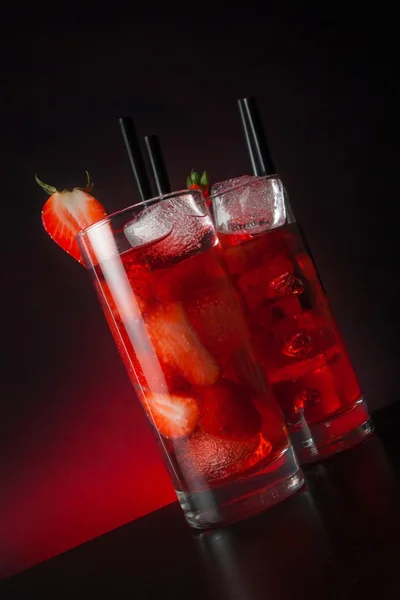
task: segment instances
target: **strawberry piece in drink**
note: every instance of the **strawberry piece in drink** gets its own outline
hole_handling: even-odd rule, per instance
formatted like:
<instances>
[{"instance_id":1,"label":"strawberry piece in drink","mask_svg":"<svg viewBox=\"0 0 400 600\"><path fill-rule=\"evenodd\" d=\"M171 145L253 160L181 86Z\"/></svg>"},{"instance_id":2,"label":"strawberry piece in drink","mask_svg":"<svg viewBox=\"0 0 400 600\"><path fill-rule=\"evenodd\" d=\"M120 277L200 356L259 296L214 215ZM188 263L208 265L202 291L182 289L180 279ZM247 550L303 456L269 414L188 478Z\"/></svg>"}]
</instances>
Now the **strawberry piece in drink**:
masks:
<instances>
[{"instance_id":1,"label":"strawberry piece in drink","mask_svg":"<svg viewBox=\"0 0 400 600\"><path fill-rule=\"evenodd\" d=\"M244 322L240 304L235 291L231 288L226 286L223 290L212 290L208 293L202 293L196 297L192 295L191 301L185 303L188 318L197 332L200 339L205 346L214 356L218 357L220 363L226 363L233 352L243 345L243 339L250 339L250 332Z\"/></svg>"},{"instance_id":2,"label":"strawberry piece in drink","mask_svg":"<svg viewBox=\"0 0 400 600\"><path fill-rule=\"evenodd\" d=\"M261 417L257 410L248 399L249 392L244 386L240 386L228 381L224 381L208 388L203 389L200 394L200 416L199 423L204 431L219 438L234 440L247 440L252 438L258 434L261 430Z\"/></svg>"},{"instance_id":3,"label":"strawberry piece in drink","mask_svg":"<svg viewBox=\"0 0 400 600\"><path fill-rule=\"evenodd\" d=\"M165 437L171 439L176 439L190 435L194 430L198 421L199 409L197 402L194 398L188 395L166 394L147 394L146 399L147 407L155 424L158 431Z\"/></svg>"},{"instance_id":4,"label":"strawberry piece in drink","mask_svg":"<svg viewBox=\"0 0 400 600\"><path fill-rule=\"evenodd\" d=\"M219 378L220 370L214 359L201 342L196 332L191 325L181 304L177 302L159 308L148 315L146 322L146 327L158 358L181 374L190 384L205 386L214 384Z\"/></svg>"}]
</instances>

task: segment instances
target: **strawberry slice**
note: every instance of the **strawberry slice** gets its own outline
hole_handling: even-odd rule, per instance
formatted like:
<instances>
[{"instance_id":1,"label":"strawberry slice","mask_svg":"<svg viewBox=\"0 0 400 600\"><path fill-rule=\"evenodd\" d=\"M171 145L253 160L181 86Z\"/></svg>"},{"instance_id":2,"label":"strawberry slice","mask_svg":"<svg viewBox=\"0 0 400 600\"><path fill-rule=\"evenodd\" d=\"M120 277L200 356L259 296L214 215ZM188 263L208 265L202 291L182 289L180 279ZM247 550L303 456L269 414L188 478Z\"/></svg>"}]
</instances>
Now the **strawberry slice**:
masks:
<instances>
[{"instance_id":1,"label":"strawberry slice","mask_svg":"<svg viewBox=\"0 0 400 600\"><path fill-rule=\"evenodd\" d=\"M161 394L150 394L146 397L147 405L153 420L159 432L165 437L173 439L189 436L194 430L198 421L199 411L198 404L194 397L174 394Z\"/></svg>"},{"instance_id":2,"label":"strawberry slice","mask_svg":"<svg viewBox=\"0 0 400 600\"><path fill-rule=\"evenodd\" d=\"M192 291L192 299L185 304L189 320L198 333L200 339L208 350L217 358L220 364L227 361L233 352L242 346L250 337L250 333L244 322L239 300L234 289L227 285L222 288L222 284L219 288L215 287L195 296Z\"/></svg>"},{"instance_id":3,"label":"strawberry slice","mask_svg":"<svg viewBox=\"0 0 400 600\"><path fill-rule=\"evenodd\" d=\"M247 440L257 435L261 430L262 421L259 413L255 407L247 398L248 392L245 387L236 385L228 381L224 381L216 385L202 390L200 395L201 401L200 416L199 423L205 432L223 439L238 440Z\"/></svg>"},{"instance_id":4,"label":"strawberry slice","mask_svg":"<svg viewBox=\"0 0 400 600\"><path fill-rule=\"evenodd\" d=\"M162 308L157 309L146 318L146 326L157 355L162 361L175 369L191 384L202 386L212 385L219 379L219 368L214 359L200 341L189 321L181 304L177 302L169 304Z\"/></svg>"},{"instance_id":5,"label":"strawberry slice","mask_svg":"<svg viewBox=\"0 0 400 600\"><path fill-rule=\"evenodd\" d=\"M103 218L107 215L102 205L92 196L89 193L93 187L90 181L87 171L87 185L83 188L74 187L72 191L65 190L60 192L54 187L43 183L35 176L37 182L50 196L44 206L42 212L42 222L45 229L49 236L64 250L79 262L83 264L83 260L79 248L75 239L78 233L82 230Z\"/></svg>"}]
</instances>

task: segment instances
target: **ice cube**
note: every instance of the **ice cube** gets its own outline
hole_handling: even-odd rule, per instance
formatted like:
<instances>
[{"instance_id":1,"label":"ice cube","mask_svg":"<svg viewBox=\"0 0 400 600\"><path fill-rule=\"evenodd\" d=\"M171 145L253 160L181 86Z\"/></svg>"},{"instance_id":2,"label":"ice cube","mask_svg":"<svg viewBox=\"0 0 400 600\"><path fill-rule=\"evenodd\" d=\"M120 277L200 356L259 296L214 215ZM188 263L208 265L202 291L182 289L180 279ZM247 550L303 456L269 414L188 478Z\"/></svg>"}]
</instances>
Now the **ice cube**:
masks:
<instances>
[{"instance_id":1,"label":"ice cube","mask_svg":"<svg viewBox=\"0 0 400 600\"><path fill-rule=\"evenodd\" d=\"M209 481L221 479L250 467L259 460L259 445L264 444L261 454L267 455L271 449L269 442L265 442L259 434L253 438L245 441L227 440L216 437L199 430L181 445L182 446L177 453L177 457L184 472L196 477L200 476ZM264 446L269 444L269 448Z\"/></svg>"},{"instance_id":2,"label":"ice cube","mask_svg":"<svg viewBox=\"0 0 400 600\"><path fill-rule=\"evenodd\" d=\"M269 282L269 296L272 297L290 296L297 295L303 293L304 289L304 285L301 279L292 275L291 273L284 273Z\"/></svg>"},{"instance_id":3,"label":"ice cube","mask_svg":"<svg viewBox=\"0 0 400 600\"><path fill-rule=\"evenodd\" d=\"M173 221L170 217L168 206L161 202L158 204L154 204L145 209L133 219L126 224L124 228L124 233L131 246L135 248L155 243L164 239L171 233L174 225Z\"/></svg>"},{"instance_id":4,"label":"ice cube","mask_svg":"<svg viewBox=\"0 0 400 600\"><path fill-rule=\"evenodd\" d=\"M289 341L287 341L282 350L284 354L293 357L303 357L307 356L313 352L313 344L310 336L303 332L299 332L294 335Z\"/></svg>"},{"instance_id":5,"label":"ice cube","mask_svg":"<svg viewBox=\"0 0 400 600\"><path fill-rule=\"evenodd\" d=\"M210 217L204 204L198 200L194 194L186 194L172 198L166 198L142 211L137 217L125 226L125 234L129 242L133 245L144 245L151 244L145 254L151 262L155 261L162 264L187 257L199 251L205 246L213 243L214 233Z\"/></svg>"},{"instance_id":6,"label":"ice cube","mask_svg":"<svg viewBox=\"0 0 400 600\"><path fill-rule=\"evenodd\" d=\"M222 233L230 234L234 233L238 234L255 234L284 225L286 215L283 184L277 177L261 178L244 175L240 177L217 183L212 186L213 206L217 230Z\"/></svg>"},{"instance_id":7,"label":"ice cube","mask_svg":"<svg viewBox=\"0 0 400 600\"><path fill-rule=\"evenodd\" d=\"M238 177L233 178L219 182L213 184L211 188L211 195L221 194L233 189L234 188L241 186L257 178L249 175L243 175Z\"/></svg>"}]
</instances>

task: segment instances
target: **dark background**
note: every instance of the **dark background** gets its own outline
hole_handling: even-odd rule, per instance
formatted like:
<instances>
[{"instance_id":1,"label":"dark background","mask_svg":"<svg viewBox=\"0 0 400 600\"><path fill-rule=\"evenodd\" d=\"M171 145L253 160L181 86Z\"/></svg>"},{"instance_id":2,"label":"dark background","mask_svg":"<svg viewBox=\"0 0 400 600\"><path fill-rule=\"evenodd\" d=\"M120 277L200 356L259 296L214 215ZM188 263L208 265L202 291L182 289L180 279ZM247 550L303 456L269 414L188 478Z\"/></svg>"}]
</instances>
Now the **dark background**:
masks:
<instances>
[{"instance_id":1,"label":"dark background","mask_svg":"<svg viewBox=\"0 0 400 600\"><path fill-rule=\"evenodd\" d=\"M55 246L42 230L39 213L47 197L34 183L34 173L58 188L84 184L84 169L88 169L95 183L94 193L110 213L138 200L115 118L132 113L142 135L158 132L164 147L173 189L182 188L190 168L207 169L214 181L250 171L236 108L236 98L254 93L258 99L274 157L307 235L371 410L398 400L399 345L397 323L399 284L396 210L398 205L398 85L395 60L398 36L394 16L384 10L368 13L365 5L354 18L338 8L321 14L305 8L278 10L274 4L248 2L239 8L216 3L211 6L153 4L139 8L133 3L106 13L66 4L7 8L0 21L1 53L2 286L2 336L0 492L0 576L10 574L174 500L173 493L83 268Z\"/></svg>"}]
</instances>

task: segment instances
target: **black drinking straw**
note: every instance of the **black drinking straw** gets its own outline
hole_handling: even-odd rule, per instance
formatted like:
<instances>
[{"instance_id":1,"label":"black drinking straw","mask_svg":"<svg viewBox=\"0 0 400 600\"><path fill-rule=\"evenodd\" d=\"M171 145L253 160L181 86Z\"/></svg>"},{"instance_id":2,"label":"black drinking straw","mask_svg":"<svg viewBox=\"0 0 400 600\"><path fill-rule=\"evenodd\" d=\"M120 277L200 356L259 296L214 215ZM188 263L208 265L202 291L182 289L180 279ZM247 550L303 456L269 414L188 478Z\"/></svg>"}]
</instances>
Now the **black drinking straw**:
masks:
<instances>
[{"instance_id":1,"label":"black drinking straw","mask_svg":"<svg viewBox=\"0 0 400 600\"><path fill-rule=\"evenodd\" d=\"M238 100L239 111L244 132L253 172L254 176L262 176L275 175L276 171L269 149L266 138L260 114L254 97L247 97ZM306 250L311 258L313 262L322 287L324 289L323 284L318 272L308 241L300 224L297 220L291 207L288 196L285 191L285 201L287 220L288 223L297 223L297 227Z\"/></svg>"},{"instance_id":2,"label":"black drinking straw","mask_svg":"<svg viewBox=\"0 0 400 600\"><path fill-rule=\"evenodd\" d=\"M144 137L147 151L153 176L156 188L157 195L163 195L171 192L171 188L167 171L158 136L154 135Z\"/></svg>"},{"instance_id":3,"label":"black drinking straw","mask_svg":"<svg viewBox=\"0 0 400 600\"><path fill-rule=\"evenodd\" d=\"M275 175L277 172L269 149L261 117L254 97L247 97L238 100L238 105L246 142L252 167L253 175L258 176L266 176ZM285 191L285 201L288 223L292 223L296 220L287 195Z\"/></svg>"},{"instance_id":4,"label":"black drinking straw","mask_svg":"<svg viewBox=\"0 0 400 600\"><path fill-rule=\"evenodd\" d=\"M260 114L254 97L247 97L238 100L238 104L242 123L254 175L259 176L272 175L276 174L276 169L271 156L265 134Z\"/></svg>"},{"instance_id":5,"label":"black drinking straw","mask_svg":"<svg viewBox=\"0 0 400 600\"><path fill-rule=\"evenodd\" d=\"M238 100L238 104L239 110L247 147L251 164L253 175L257 177L262 175L254 144L252 139L252 135L250 130L250 126L244 106L243 100Z\"/></svg>"},{"instance_id":6,"label":"black drinking straw","mask_svg":"<svg viewBox=\"0 0 400 600\"><path fill-rule=\"evenodd\" d=\"M119 118L119 124L129 159L136 185L142 201L149 199L153 196L151 185L147 172L133 120L130 116Z\"/></svg>"}]
</instances>

